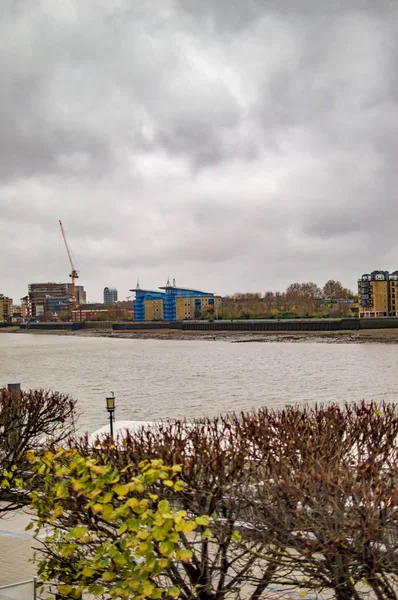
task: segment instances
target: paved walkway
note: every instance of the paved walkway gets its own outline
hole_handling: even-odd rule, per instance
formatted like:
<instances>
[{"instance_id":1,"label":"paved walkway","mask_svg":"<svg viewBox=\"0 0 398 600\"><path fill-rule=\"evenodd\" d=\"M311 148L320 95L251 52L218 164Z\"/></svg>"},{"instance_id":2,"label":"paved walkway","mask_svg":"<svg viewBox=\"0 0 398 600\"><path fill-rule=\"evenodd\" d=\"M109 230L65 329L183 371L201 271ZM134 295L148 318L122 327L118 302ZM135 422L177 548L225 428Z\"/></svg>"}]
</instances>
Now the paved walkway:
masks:
<instances>
[{"instance_id":1,"label":"paved walkway","mask_svg":"<svg viewBox=\"0 0 398 600\"><path fill-rule=\"evenodd\" d=\"M36 572L36 568L32 562L34 551L32 547L38 543L34 541L30 532L25 532L26 525L30 522L30 518L28 514L21 512L3 515L0 521L0 585L6 585L19 582L33 578Z\"/></svg>"},{"instance_id":2,"label":"paved walkway","mask_svg":"<svg viewBox=\"0 0 398 600\"><path fill-rule=\"evenodd\" d=\"M36 572L35 566L30 562L33 557L32 539L24 539L14 536L0 534L0 585L6 585L32 579Z\"/></svg>"}]
</instances>

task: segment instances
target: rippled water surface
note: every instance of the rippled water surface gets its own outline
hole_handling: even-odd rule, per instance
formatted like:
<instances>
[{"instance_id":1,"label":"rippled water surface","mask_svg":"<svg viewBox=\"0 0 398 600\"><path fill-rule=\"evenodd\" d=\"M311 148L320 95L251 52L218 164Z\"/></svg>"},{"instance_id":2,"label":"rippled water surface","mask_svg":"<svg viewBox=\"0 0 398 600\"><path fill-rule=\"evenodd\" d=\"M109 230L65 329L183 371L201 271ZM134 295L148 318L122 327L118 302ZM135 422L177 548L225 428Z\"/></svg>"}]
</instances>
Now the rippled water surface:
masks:
<instances>
[{"instance_id":1,"label":"rippled water surface","mask_svg":"<svg viewBox=\"0 0 398 600\"><path fill-rule=\"evenodd\" d=\"M0 334L0 386L12 382L21 382L23 388L34 387L51 388L71 394L78 399L81 428L92 431L107 423L104 398L110 389L115 390L117 406L116 419L153 420L161 418L194 417L254 408L263 405L275 407L294 402L336 401L368 399L398 400L397 369L398 346L377 344L265 343L235 343L206 341L148 340L71 337L50 335Z\"/></svg>"}]
</instances>

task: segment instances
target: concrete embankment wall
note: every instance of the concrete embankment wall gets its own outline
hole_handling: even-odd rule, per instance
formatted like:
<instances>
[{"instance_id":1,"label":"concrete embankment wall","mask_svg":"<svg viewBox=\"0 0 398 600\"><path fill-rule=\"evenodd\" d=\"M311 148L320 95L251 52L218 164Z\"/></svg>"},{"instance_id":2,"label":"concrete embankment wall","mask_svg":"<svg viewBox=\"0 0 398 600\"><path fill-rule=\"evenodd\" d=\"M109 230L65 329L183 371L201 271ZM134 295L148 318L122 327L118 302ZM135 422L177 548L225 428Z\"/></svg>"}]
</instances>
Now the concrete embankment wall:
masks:
<instances>
[{"instance_id":1,"label":"concrete embankment wall","mask_svg":"<svg viewBox=\"0 0 398 600\"><path fill-rule=\"evenodd\" d=\"M201 322L169 322L147 323L116 323L112 326L114 331L135 331L169 329L179 329L183 331L319 331L342 330L356 330L359 328L358 319L334 320L318 320L314 319L300 320L295 320L252 320Z\"/></svg>"},{"instance_id":2,"label":"concrete embankment wall","mask_svg":"<svg viewBox=\"0 0 398 600\"><path fill-rule=\"evenodd\" d=\"M87 321L82 323L80 323L82 324L84 329L107 329L112 330L114 323L110 321Z\"/></svg>"},{"instance_id":3,"label":"concrete embankment wall","mask_svg":"<svg viewBox=\"0 0 398 600\"><path fill-rule=\"evenodd\" d=\"M165 321L160 321L156 322L119 322L113 324L113 331L132 331L153 330L176 329L184 329L184 322L178 321L169 322Z\"/></svg>"},{"instance_id":4,"label":"concrete embankment wall","mask_svg":"<svg viewBox=\"0 0 398 600\"><path fill-rule=\"evenodd\" d=\"M398 328L398 318L369 318L367 319L359 319L360 323L360 329L373 329Z\"/></svg>"},{"instance_id":5,"label":"concrete embankment wall","mask_svg":"<svg viewBox=\"0 0 398 600\"><path fill-rule=\"evenodd\" d=\"M28 329L33 330L60 330L103 329L118 331L148 331L172 329L186 331L273 331L277 332L290 331L345 331L349 330L398 328L398 318L381 318L365 319L351 318L349 319L297 319L275 320L244 320L207 322L203 321L165 322L167 321L141 323L133 322L121 322L113 323L109 321L105 322L59 323L30 323ZM27 324L21 324L20 328L27 328Z\"/></svg>"},{"instance_id":6,"label":"concrete embankment wall","mask_svg":"<svg viewBox=\"0 0 398 600\"><path fill-rule=\"evenodd\" d=\"M66 323L40 322L38 323L33 323L25 324L27 323L20 324L20 329L35 330L45 330L49 331L66 330L78 330L83 329L85 324L84 323L64 322Z\"/></svg>"}]
</instances>

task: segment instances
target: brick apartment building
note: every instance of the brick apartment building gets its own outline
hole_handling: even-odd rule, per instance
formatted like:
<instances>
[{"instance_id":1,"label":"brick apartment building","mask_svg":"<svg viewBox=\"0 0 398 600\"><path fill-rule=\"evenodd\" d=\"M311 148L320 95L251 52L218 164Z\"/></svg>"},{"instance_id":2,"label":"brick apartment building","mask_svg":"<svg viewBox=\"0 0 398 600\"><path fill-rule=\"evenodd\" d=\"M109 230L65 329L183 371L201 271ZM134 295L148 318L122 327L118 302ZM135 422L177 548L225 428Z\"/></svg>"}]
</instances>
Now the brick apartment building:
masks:
<instances>
[{"instance_id":1,"label":"brick apartment building","mask_svg":"<svg viewBox=\"0 0 398 600\"><path fill-rule=\"evenodd\" d=\"M21 299L21 310L23 318L42 318L47 311L52 312L59 312L70 308L72 300L72 287L71 283L61 283L48 282L44 283L31 283L28 287L29 294ZM83 286L76 286L76 299L78 305L86 303L86 293Z\"/></svg>"},{"instance_id":2,"label":"brick apartment building","mask_svg":"<svg viewBox=\"0 0 398 600\"><path fill-rule=\"evenodd\" d=\"M359 317L364 318L379 317L398 316L398 271L390 272L377 270L368 274L364 274L358 281L358 295Z\"/></svg>"},{"instance_id":3,"label":"brick apartment building","mask_svg":"<svg viewBox=\"0 0 398 600\"><path fill-rule=\"evenodd\" d=\"M2 294L0 294L0 322L7 321L11 320L13 311L12 308L13 302L11 298L7 297Z\"/></svg>"}]
</instances>

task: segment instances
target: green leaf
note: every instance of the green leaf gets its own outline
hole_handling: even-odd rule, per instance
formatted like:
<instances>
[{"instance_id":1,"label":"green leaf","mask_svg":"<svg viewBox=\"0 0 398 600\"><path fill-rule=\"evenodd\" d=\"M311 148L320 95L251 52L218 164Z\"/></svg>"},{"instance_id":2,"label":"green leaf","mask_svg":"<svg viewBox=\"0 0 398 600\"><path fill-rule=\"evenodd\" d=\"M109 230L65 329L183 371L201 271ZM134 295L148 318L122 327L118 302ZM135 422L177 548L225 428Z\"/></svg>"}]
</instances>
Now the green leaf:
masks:
<instances>
[{"instance_id":1,"label":"green leaf","mask_svg":"<svg viewBox=\"0 0 398 600\"><path fill-rule=\"evenodd\" d=\"M128 526L127 522L124 522L120 527L118 530L118 535L121 535L127 531L128 527Z\"/></svg>"},{"instance_id":2,"label":"green leaf","mask_svg":"<svg viewBox=\"0 0 398 600\"><path fill-rule=\"evenodd\" d=\"M203 532L201 538L203 539L201 540L206 540L212 538L212 531L208 528L206 528Z\"/></svg>"},{"instance_id":3,"label":"green leaf","mask_svg":"<svg viewBox=\"0 0 398 600\"><path fill-rule=\"evenodd\" d=\"M59 554L64 557L67 557L71 555L76 549L76 544L68 544L60 548Z\"/></svg>"},{"instance_id":4,"label":"green leaf","mask_svg":"<svg viewBox=\"0 0 398 600\"><path fill-rule=\"evenodd\" d=\"M170 588L167 593L168 593L168 595L174 598L177 598L180 594L180 589L174 586Z\"/></svg>"},{"instance_id":5,"label":"green leaf","mask_svg":"<svg viewBox=\"0 0 398 600\"><path fill-rule=\"evenodd\" d=\"M56 497L59 498L64 499L69 497L69 493L64 483L57 483L54 487L56 493Z\"/></svg>"},{"instance_id":6,"label":"green leaf","mask_svg":"<svg viewBox=\"0 0 398 600\"><path fill-rule=\"evenodd\" d=\"M103 586L96 583L96 584L91 585L89 588L89 592L90 592L95 596L100 596L104 594L105 590L105 589Z\"/></svg>"},{"instance_id":7,"label":"green leaf","mask_svg":"<svg viewBox=\"0 0 398 600\"><path fill-rule=\"evenodd\" d=\"M170 557L173 553L175 547L173 543L169 541L162 541L159 545L159 549L160 553L164 556Z\"/></svg>"}]
</instances>

